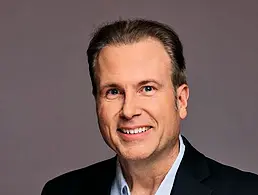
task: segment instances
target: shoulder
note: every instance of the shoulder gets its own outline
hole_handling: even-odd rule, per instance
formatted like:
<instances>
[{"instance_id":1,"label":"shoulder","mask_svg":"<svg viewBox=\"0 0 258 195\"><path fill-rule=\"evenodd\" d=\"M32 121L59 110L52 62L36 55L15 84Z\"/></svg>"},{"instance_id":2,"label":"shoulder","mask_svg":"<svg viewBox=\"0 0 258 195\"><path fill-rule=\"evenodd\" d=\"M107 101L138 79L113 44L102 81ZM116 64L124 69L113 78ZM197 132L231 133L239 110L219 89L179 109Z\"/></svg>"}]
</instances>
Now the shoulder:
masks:
<instances>
[{"instance_id":1,"label":"shoulder","mask_svg":"<svg viewBox=\"0 0 258 195\"><path fill-rule=\"evenodd\" d=\"M247 194L255 192L258 194L258 175L255 174L250 172L243 171L233 167L226 165L223 164L211 159L206 157L206 159L210 172L211 178L206 181L206 183L210 183L210 185L213 185L218 187L221 189L228 191L233 191L235 195L236 194Z\"/></svg>"},{"instance_id":2,"label":"shoulder","mask_svg":"<svg viewBox=\"0 0 258 195\"><path fill-rule=\"evenodd\" d=\"M103 161L97 163L84 168L79 169L68 172L48 181L45 185L42 191L42 195L49 195L56 194L54 195L65 194L81 194L82 192L91 191L90 189L95 188L97 188L98 184L103 182L104 183L108 183L113 181L113 177L115 177L116 161L116 157Z\"/></svg>"},{"instance_id":3,"label":"shoulder","mask_svg":"<svg viewBox=\"0 0 258 195\"><path fill-rule=\"evenodd\" d=\"M192 175L196 179L209 188L213 190L213 195L227 195L232 194L236 195L249 194L258 194L258 177L256 174L239 170L239 169L223 164L207 157L203 154L196 150L184 136L183 140L186 147L185 153L182 161L180 167Z\"/></svg>"},{"instance_id":4,"label":"shoulder","mask_svg":"<svg viewBox=\"0 0 258 195\"><path fill-rule=\"evenodd\" d=\"M212 159L206 157L206 160L210 169L212 175L216 176L217 177L222 177L228 180L233 180L235 181L240 180L240 181L244 179L258 181L258 175L255 174L250 172L243 171L239 169L223 164L216 161Z\"/></svg>"}]
</instances>

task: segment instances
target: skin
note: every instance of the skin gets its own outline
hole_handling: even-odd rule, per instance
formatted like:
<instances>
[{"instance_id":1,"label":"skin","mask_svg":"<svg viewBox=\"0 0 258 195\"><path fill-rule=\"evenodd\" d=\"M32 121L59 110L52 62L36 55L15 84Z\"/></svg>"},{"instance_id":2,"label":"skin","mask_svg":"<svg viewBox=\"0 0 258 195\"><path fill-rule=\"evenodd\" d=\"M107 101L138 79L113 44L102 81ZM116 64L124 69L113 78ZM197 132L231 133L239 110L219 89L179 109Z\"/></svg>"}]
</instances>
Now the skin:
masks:
<instances>
[{"instance_id":1,"label":"skin","mask_svg":"<svg viewBox=\"0 0 258 195\"><path fill-rule=\"evenodd\" d=\"M117 154L124 174L132 194L154 194L178 155L179 149L179 143L180 121L186 117L187 113L187 102L189 95L188 85L184 84L178 87L175 94L171 78L172 71L170 58L163 46L158 40L148 38L132 44L111 45L103 48L100 52L96 66L97 83L96 107L99 125L101 133L105 141ZM147 127L151 129L137 136L120 133L119 128L134 129L137 127Z\"/></svg>"}]
</instances>

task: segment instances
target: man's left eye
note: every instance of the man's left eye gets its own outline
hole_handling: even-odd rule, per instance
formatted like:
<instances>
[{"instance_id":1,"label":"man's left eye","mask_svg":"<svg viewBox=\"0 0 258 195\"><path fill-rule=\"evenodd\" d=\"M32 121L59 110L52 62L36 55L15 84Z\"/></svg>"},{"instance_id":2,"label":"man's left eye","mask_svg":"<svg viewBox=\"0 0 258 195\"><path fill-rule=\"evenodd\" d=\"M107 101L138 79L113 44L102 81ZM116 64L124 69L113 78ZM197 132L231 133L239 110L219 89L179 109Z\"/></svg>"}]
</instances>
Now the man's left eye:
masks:
<instances>
[{"instance_id":1,"label":"man's left eye","mask_svg":"<svg viewBox=\"0 0 258 195\"><path fill-rule=\"evenodd\" d=\"M143 86L141 90L141 92L143 95L147 95L148 96L152 95L156 92L156 88L155 88L152 86Z\"/></svg>"},{"instance_id":2,"label":"man's left eye","mask_svg":"<svg viewBox=\"0 0 258 195\"><path fill-rule=\"evenodd\" d=\"M149 92L153 90L153 87L151 86L144 86L143 90L146 92Z\"/></svg>"}]
</instances>

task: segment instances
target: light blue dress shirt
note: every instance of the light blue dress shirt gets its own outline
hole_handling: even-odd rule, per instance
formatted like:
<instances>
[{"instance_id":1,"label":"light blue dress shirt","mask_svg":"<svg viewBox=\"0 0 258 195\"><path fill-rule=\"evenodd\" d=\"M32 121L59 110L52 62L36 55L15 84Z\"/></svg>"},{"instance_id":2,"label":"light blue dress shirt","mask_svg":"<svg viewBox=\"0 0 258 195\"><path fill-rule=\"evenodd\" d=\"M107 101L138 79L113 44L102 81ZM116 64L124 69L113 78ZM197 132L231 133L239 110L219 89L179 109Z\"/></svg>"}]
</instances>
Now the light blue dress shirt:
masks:
<instances>
[{"instance_id":1,"label":"light blue dress shirt","mask_svg":"<svg viewBox=\"0 0 258 195\"><path fill-rule=\"evenodd\" d=\"M172 189L177 171L182 160L185 150L185 146L182 139L181 135L179 135L179 145L180 143L179 149L179 153L175 161L170 169L162 182L159 187L155 194L156 195L169 195ZM130 190L124 177L119 162L117 163L116 176L113 183L111 187L111 195L130 195Z\"/></svg>"}]
</instances>

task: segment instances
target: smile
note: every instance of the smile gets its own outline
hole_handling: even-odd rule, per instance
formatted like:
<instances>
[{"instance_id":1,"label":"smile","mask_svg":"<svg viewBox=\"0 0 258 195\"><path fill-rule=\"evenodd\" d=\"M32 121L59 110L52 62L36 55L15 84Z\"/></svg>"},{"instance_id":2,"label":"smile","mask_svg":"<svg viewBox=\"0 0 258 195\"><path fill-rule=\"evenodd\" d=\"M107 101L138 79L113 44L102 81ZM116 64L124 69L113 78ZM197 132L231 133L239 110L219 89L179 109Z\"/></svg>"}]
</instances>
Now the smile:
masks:
<instances>
[{"instance_id":1,"label":"smile","mask_svg":"<svg viewBox=\"0 0 258 195\"><path fill-rule=\"evenodd\" d=\"M148 126L147 127L143 127L132 129L125 129L123 128L117 129L121 132L127 134L137 134L142 133L147 131L152 127Z\"/></svg>"}]
</instances>

